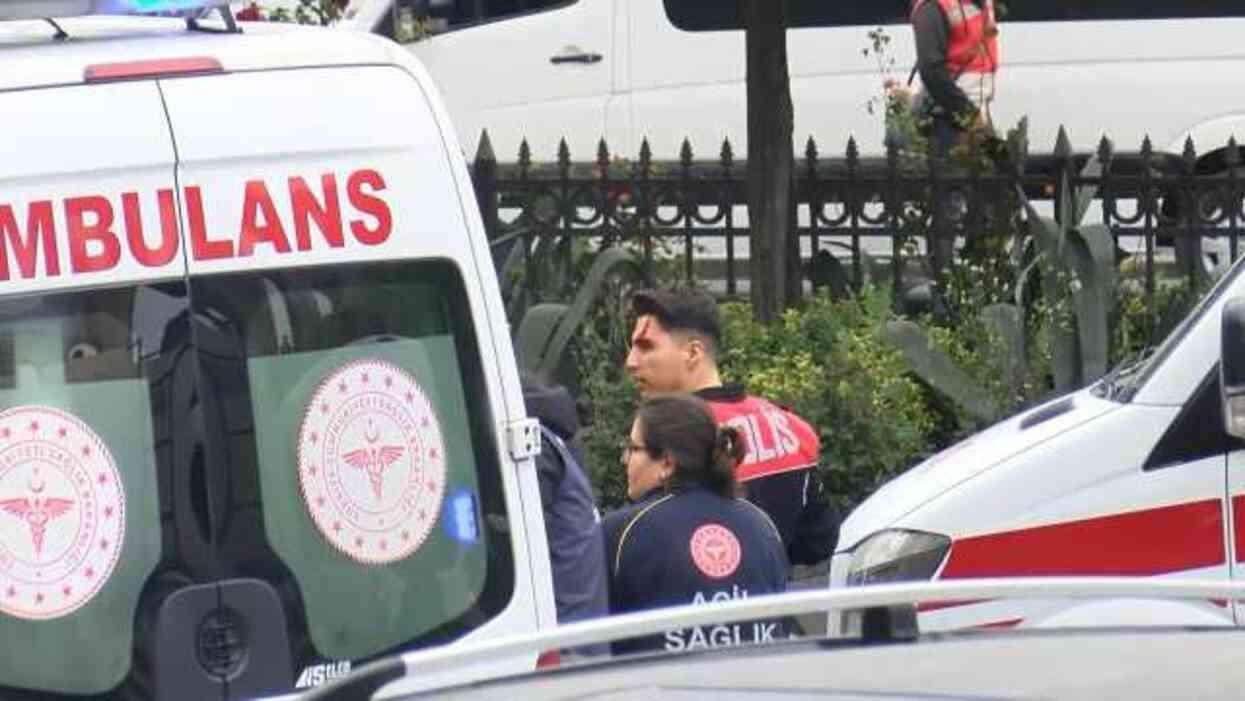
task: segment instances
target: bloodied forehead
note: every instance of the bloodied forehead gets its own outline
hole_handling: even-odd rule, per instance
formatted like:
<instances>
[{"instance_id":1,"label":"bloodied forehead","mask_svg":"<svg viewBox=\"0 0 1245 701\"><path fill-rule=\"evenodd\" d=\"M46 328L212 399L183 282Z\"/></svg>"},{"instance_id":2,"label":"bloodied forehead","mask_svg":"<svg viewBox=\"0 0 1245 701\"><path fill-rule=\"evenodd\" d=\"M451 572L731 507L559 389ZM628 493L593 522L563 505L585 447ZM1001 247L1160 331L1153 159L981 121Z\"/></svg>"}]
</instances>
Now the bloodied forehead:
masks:
<instances>
[{"instance_id":1,"label":"bloodied forehead","mask_svg":"<svg viewBox=\"0 0 1245 701\"><path fill-rule=\"evenodd\" d=\"M658 336L665 332L658 320L652 315L643 315L637 319L631 340L632 345L651 346L655 344Z\"/></svg>"}]
</instances>

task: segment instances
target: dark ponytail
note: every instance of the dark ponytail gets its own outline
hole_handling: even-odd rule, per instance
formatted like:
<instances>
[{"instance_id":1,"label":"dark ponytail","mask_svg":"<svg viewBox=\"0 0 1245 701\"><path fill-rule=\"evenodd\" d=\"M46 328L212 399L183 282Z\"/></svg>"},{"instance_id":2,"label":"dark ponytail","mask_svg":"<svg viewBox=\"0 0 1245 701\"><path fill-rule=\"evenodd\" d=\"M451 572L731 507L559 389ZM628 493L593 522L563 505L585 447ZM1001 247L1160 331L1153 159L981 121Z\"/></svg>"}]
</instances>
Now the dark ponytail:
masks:
<instances>
[{"instance_id":1,"label":"dark ponytail","mask_svg":"<svg viewBox=\"0 0 1245 701\"><path fill-rule=\"evenodd\" d=\"M718 427L707 403L688 393L654 396L643 403L636 414L647 452L654 460L669 454L675 467L667 487L673 490L684 486L699 485L723 497L733 498L741 494L735 470L746 452L742 434L733 427Z\"/></svg>"},{"instance_id":2,"label":"dark ponytail","mask_svg":"<svg viewBox=\"0 0 1245 701\"><path fill-rule=\"evenodd\" d=\"M736 471L746 454L746 447L742 434L737 428L723 425L717 428L714 449L711 456L711 463L708 469L713 491L723 495L738 496L740 492Z\"/></svg>"}]
</instances>

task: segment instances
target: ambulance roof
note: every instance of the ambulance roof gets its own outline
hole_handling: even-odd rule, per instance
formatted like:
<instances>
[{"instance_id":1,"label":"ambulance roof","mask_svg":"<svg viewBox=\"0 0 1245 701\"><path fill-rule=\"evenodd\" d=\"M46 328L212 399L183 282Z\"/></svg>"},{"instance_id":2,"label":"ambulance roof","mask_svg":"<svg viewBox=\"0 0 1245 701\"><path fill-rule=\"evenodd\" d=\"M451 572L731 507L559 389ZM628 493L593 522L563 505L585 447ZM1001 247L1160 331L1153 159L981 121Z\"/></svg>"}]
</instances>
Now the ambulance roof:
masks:
<instances>
[{"instance_id":1,"label":"ambulance roof","mask_svg":"<svg viewBox=\"0 0 1245 701\"><path fill-rule=\"evenodd\" d=\"M69 37L61 41L54 37L55 29L45 21L31 20L0 22L0 61L6 68L0 72L0 91L85 82L87 69L100 64L194 57L215 58L226 72L316 66L410 63L409 54L394 44L365 33L267 22L239 23L242 33L217 33L188 30L184 19L156 17L122 17L92 16L56 20ZM327 32L332 32L333 41L325 41ZM203 20L209 26L213 20Z\"/></svg>"}]
</instances>

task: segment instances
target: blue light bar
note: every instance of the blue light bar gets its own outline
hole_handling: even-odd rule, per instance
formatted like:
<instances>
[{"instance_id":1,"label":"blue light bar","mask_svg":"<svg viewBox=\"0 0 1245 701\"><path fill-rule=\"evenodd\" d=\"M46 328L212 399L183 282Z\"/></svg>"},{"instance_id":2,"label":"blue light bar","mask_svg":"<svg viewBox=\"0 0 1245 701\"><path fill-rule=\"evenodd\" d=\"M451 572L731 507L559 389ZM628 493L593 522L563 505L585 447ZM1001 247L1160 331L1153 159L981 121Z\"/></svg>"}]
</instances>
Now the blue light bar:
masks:
<instances>
[{"instance_id":1,"label":"blue light bar","mask_svg":"<svg viewBox=\"0 0 1245 701\"><path fill-rule=\"evenodd\" d=\"M166 15L185 16L228 5L229 0L0 0L0 21L31 20L98 15Z\"/></svg>"}]
</instances>

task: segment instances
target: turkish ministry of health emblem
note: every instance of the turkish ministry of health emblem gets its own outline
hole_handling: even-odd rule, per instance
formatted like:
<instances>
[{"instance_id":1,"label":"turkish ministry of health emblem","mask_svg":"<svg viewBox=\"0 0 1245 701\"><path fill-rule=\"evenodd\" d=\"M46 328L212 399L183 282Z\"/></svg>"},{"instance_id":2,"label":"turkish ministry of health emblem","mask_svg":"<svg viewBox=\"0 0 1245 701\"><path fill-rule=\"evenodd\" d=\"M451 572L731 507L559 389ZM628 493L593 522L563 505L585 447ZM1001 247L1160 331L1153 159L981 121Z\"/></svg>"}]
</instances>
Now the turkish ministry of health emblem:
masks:
<instances>
[{"instance_id":1,"label":"turkish ministry of health emblem","mask_svg":"<svg viewBox=\"0 0 1245 701\"><path fill-rule=\"evenodd\" d=\"M19 406L0 412L0 612L23 619L46 620L68 615L93 599L113 573L125 535L125 493L116 464L106 445L92 428L72 414L44 406Z\"/></svg>"},{"instance_id":2,"label":"turkish ministry of health emblem","mask_svg":"<svg viewBox=\"0 0 1245 701\"><path fill-rule=\"evenodd\" d=\"M712 523L701 526L694 531L690 543L690 550L693 561L697 568L709 578L719 579L731 576L738 568L742 558L742 550L739 540L732 531L721 525Z\"/></svg>"},{"instance_id":3,"label":"turkish ministry of health emblem","mask_svg":"<svg viewBox=\"0 0 1245 701\"><path fill-rule=\"evenodd\" d=\"M314 392L304 414L298 437L298 475L302 497L314 524L331 545L355 561L368 564L386 564L402 560L418 550L438 520L446 484L445 448L440 423L426 395L411 374L384 359L370 358L350 362L330 373Z\"/></svg>"}]
</instances>

